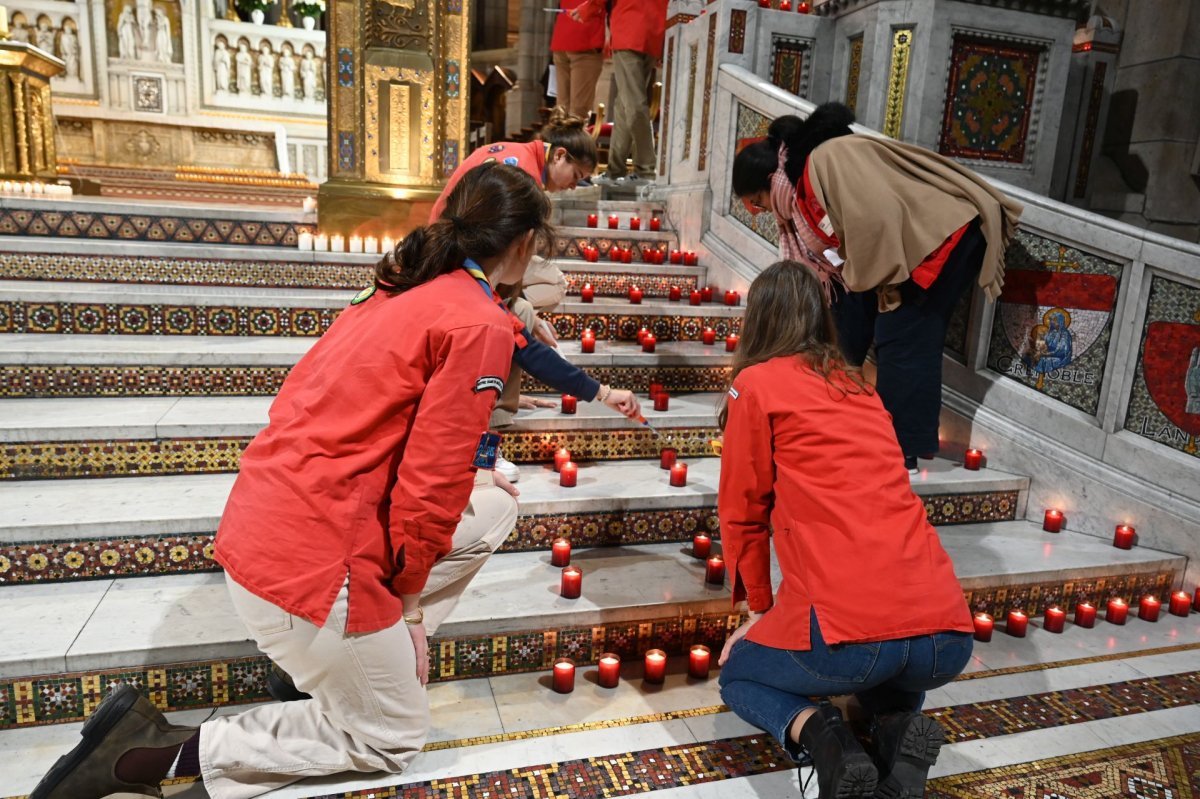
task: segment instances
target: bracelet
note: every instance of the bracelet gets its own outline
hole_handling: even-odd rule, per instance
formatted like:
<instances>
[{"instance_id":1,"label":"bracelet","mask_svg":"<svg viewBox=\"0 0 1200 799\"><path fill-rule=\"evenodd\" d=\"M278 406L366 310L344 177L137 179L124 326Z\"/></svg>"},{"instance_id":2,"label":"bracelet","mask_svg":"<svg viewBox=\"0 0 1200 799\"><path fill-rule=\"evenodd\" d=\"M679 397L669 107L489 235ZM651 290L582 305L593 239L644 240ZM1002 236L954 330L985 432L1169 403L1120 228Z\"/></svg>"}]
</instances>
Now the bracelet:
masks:
<instances>
[{"instance_id":1,"label":"bracelet","mask_svg":"<svg viewBox=\"0 0 1200 799\"><path fill-rule=\"evenodd\" d=\"M424 617L423 608L418 607L413 613L403 614L403 621L410 626L415 626L423 624Z\"/></svg>"},{"instance_id":2,"label":"bracelet","mask_svg":"<svg viewBox=\"0 0 1200 799\"><path fill-rule=\"evenodd\" d=\"M600 389L597 395L596 400L602 403L606 401L612 392L611 387L605 384L601 384Z\"/></svg>"}]
</instances>

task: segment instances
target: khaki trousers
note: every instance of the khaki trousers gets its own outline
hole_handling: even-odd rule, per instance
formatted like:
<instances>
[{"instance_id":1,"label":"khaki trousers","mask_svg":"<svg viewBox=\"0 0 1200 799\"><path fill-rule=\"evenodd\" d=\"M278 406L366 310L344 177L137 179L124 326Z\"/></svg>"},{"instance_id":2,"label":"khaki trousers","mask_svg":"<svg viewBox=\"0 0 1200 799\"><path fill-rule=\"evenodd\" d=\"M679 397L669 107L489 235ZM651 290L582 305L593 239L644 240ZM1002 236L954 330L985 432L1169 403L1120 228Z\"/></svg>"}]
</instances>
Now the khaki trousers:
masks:
<instances>
[{"instance_id":1,"label":"khaki trousers","mask_svg":"<svg viewBox=\"0 0 1200 799\"><path fill-rule=\"evenodd\" d=\"M612 132L609 151L608 172L613 178L626 175L626 160L631 154L636 173L648 179L655 176L655 154L652 125L649 115L649 89L656 61L646 54L631 50L618 50L613 53L613 72L617 87Z\"/></svg>"},{"instance_id":2,"label":"khaki trousers","mask_svg":"<svg viewBox=\"0 0 1200 799\"><path fill-rule=\"evenodd\" d=\"M345 634L348 586L342 588L325 625L319 628L259 598L227 577L227 583L235 608L263 653L292 676L298 689L313 695L311 700L264 705L233 716L215 718L201 725L200 756L204 786L213 799L250 799L308 777L351 772L403 772L424 744L430 721L426 692L417 679L413 642L404 623L369 634ZM452 551L434 565L421 601L430 636L451 612L469 582L515 526L517 501L492 483L488 472L477 485L453 538Z\"/></svg>"},{"instance_id":3,"label":"khaki trousers","mask_svg":"<svg viewBox=\"0 0 1200 799\"><path fill-rule=\"evenodd\" d=\"M597 82L603 65L603 57L599 50L591 51L565 52L553 52L553 62L556 68L557 94L558 105L565 108L570 114L586 120L594 106Z\"/></svg>"}]
</instances>

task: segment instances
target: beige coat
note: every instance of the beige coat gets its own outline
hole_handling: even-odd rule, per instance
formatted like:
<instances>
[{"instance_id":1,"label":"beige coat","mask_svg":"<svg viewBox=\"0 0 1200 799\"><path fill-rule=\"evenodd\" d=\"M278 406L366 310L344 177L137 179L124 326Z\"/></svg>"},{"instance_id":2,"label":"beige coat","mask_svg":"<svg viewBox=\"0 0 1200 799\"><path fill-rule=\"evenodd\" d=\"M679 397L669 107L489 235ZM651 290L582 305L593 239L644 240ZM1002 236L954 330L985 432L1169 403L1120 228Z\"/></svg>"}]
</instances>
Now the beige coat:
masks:
<instances>
[{"instance_id":1,"label":"beige coat","mask_svg":"<svg viewBox=\"0 0 1200 799\"><path fill-rule=\"evenodd\" d=\"M842 275L851 291L880 290L882 310L893 309L898 302L898 293L888 289L907 280L912 270L959 228L979 215L986 248L979 283L993 299L999 296L1004 280L1004 251L1016 229L1023 207L987 183L984 179L955 162L926 149L883 138L858 134L830 139L811 152L806 171L815 197L825 210L841 245Z\"/></svg>"}]
</instances>

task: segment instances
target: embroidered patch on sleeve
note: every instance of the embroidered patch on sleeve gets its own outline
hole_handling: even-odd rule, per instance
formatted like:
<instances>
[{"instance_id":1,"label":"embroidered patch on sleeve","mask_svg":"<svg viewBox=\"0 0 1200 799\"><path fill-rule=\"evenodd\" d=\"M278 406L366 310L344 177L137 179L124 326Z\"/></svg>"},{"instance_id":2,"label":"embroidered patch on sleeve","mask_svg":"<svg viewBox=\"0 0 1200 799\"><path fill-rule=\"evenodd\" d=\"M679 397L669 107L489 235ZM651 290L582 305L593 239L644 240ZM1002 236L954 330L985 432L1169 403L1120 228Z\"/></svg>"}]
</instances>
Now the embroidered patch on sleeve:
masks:
<instances>
[{"instance_id":1,"label":"embroidered patch on sleeve","mask_svg":"<svg viewBox=\"0 0 1200 799\"><path fill-rule=\"evenodd\" d=\"M502 151L506 148L504 144L494 144L488 148L487 153L497 153Z\"/></svg>"},{"instance_id":2,"label":"embroidered patch on sleeve","mask_svg":"<svg viewBox=\"0 0 1200 799\"><path fill-rule=\"evenodd\" d=\"M484 165L496 162L496 157L489 156L480 163Z\"/></svg>"},{"instance_id":3,"label":"embroidered patch on sleeve","mask_svg":"<svg viewBox=\"0 0 1200 799\"><path fill-rule=\"evenodd\" d=\"M485 376L478 379L474 387L474 393L478 393L490 389L494 390L499 394L503 393L505 382L497 376Z\"/></svg>"},{"instance_id":4,"label":"embroidered patch on sleeve","mask_svg":"<svg viewBox=\"0 0 1200 799\"><path fill-rule=\"evenodd\" d=\"M739 397L739 393L734 387L730 387L728 391L729 396L733 399L737 399Z\"/></svg>"},{"instance_id":5,"label":"embroidered patch on sleeve","mask_svg":"<svg viewBox=\"0 0 1200 799\"><path fill-rule=\"evenodd\" d=\"M490 470L494 469L498 455L499 444L501 439L499 433L485 432L481 436L472 465L480 469Z\"/></svg>"},{"instance_id":6,"label":"embroidered patch on sleeve","mask_svg":"<svg viewBox=\"0 0 1200 799\"><path fill-rule=\"evenodd\" d=\"M510 156L503 159L503 163L507 165L514 166L518 166L518 158L514 156Z\"/></svg>"},{"instance_id":7,"label":"embroidered patch on sleeve","mask_svg":"<svg viewBox=\"0 0 1200 799\"><path fill-rule=\"evenodd\" d=\"M371 297L376 292L376 286L374 285L365 288L355 295L350 304L355 305L361 304Z\"/></svg>"}]
</instances>

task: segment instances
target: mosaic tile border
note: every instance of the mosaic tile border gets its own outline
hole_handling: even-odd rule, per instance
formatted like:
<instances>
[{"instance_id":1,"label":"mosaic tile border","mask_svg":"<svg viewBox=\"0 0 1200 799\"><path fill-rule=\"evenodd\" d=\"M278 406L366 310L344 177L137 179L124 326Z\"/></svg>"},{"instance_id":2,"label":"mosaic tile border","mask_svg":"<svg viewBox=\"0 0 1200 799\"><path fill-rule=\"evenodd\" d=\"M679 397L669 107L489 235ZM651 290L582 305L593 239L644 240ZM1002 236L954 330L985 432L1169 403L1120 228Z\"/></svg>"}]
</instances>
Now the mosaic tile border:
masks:
<instances>
[{"instance_id":1,"label":"mosaic tile border","mask_svg":"<svg viewBox=\"0 0 1200 799\"><path fill-rule=\"evenodd\" d=\"M0 366L0 398L179 396L273 396L277 394L291 366L220 366L94 365L66 366L21 364ZM672 393L725 391L728 386L730 366L602 366L588 369L589 374L603 383L616 386L648 386L651 380L662 383ZM529 380L525 384L526 393L553 393L550 387Z\"/></svg>"},{"instance_id":2,"label":"mosaic tile border","mask_svg":"<svg viewBox=\"0 0 1200 799\"><path fill-rule=\"evenodd\" d=\"M269 701L265 682L271 663L264 655L239 658L0 680L0 730L81 721L119 684L131 684L165 711ZM738 614L707 614L694 616L662 618L603 625L500 634L492 636L432 639L429 648L431 681L446 681L549 669L556 658L569 657L578 662L594 662L603 652L614 652L631 661L650 648L661 648L670 655L681 655L693 644L704 644L719 652L726 638L743 620Z\"/></svg>"},{"instance_id":3,"label":"mosaic tile border","mask_svg":"<svg viewBox=\"0 0 1200 799\"><path fill-rule=\"evenodd\" d=\"M20 236L221 245L295 247L300 231L315 232L313 225L282 222L239 221L216 218L194 218L123 213L99 213L79 211L62 211L35 208L31 209L0 209L0 236Z\"/></svg>"},{"instance_id":4,"label":"mosaic tile border","mask_svg":"<svg viewBox=\"0 0 1200 799\"><path fill-rule=\"evenodd\" d=\"M1008 40L995 40L957 31L953 36L938 151L947 157L1019 164L1025 163L1026 151L1030 146L1029 132L1033 124L1040 61L1045 58L1045 48ZM979 112L983 111L976 120L980 132L973 136L964 119L972 111ZM995 96L1005 84L1015 93L1000 100ZM998 135L995 130L996 122L1007 118L1011 121ZM998 112L996 117L988 118L985 114L994 109ZM982 74L988 76L981 86L978 79ZM1006 108L996 108L1006 100L1009 104Z\"/></svg>"},{"instance_id":5,"label":"mosaic tile border","mask_svg":"<svg viewBox=\"0 0 1200 799\"><path fill-rule=\"evenodd\" d=\"M683 315L694 307L685 304L679 309L685 313L678 313L671 307L658 314L630 312L620 313L550 313L542 315L554 328L558 337L564 340L578 340L585 329L591 329L599 340L637 341L639 330L644 327L656 336L659 342L678 341L701 341L705 328L712 328L721 342L723 351L724 338L731 333L741 334L742 317L690 315Z\"/></svg>"},{"instance_id":6,"label":"mosaic tile border","mask_svg":"<svg viewBox=\"0 0 1200 799\"><path fill-rule=\"evenodd\" d=\"M1055 605L1072 610L1078 602L1089 600L1101 606L1114 596L1130 600L1148 595L1156 596L1165 603L1179 576L1173 570L1167 572L1118 574L1075 580L1046 581L1041 583L987 587L965 590L964 595L973 612L984 612L999 618L1004 618L1009 610L1019 609L1032 616L1041 616L1047 607Z\"/></svg>"},{"instance_id":7,"label":"mosaic tile border","mask_svg":"<svg viewBox=\"0 0 1200 799\"><path fill-rule=\"evenodd\" d=\"M716 47L716 37L719 13L711 13L709 17L706 45L705 66L705 72L697 168L701 172L706 171L709 146L709 128L710 112L712 103L713 85L718 66L715 59Z\"/></svg>"},{"instance_id":8,"label":"mosaic tile border","mask_svg":"<svg viewBox=\"0 0 1200 799\"><path fill-rule=\"evenodd\" d=\"M963 673L956 677L954 681L965 681L989 677L1028 673L1053 669L1123 660L1133 657L1144 657L1178 653L1200 649L1200 643L1193 643L1139 650L1133 653L1127 652L1114 652L1109 654L1007 667Z\"/></svg>"},{"instance_id":9,"label":"mosaic tile border","mask_svg":"<svg viewBox=\"0 0 1200 799\"><path fill-rule=\"evenodd\" d=\"M0 275L5 279L88 282L139 283L174 285L240 286L281 288L344 289L357 291L371 282L373 266L361 266L288 262L97 255L78 255L0 252Z\"/></svg>"},{"instance_id":10,"label":"mosaic tile border","mask_svg":"<svg viewBox=\"0 0 1200 799\"><path fill-rule=\"evenodd\" d=\"M679 287L683 296L687 296L691 290L701 288L700 278L694 275L663 275L650 272L625 272L619 273L570 271L564 272L568 287L567 292L568 296L578 297L583 284L591 284L596 295L602 297L627 297L629 289L636 284L647 298L668 298L671 287ZM685 300L681 300L678 306L680 310L692 308Z\"/></svg>"},{"instance_id":11,"label":"mosaic tile border","mask_svg":"<svg viewBox=\"0 0 1200 799\"><path fill-rule=\"evenodd\" d=\"M308 307L169 305L137 303L90 303L59 301L40 302L0 301L0 334L79 334L102 335L205 336L268 336L307 337L318 336L325 332L341 312L341 308L316 308Z\"/></svg>"},{"instance_id":12,"label":"mosaic tile border","mask_svg":"<svg viewBox=\"0 0 1200 799\"><path fill-rule=\"evenodd\" d=\"M212 559L213 532L169 535L88 538L40 542L0 543L0 585L11 585L217 571L220 567ZM556 537L569 537L577 548L676 542L688 542L697 531L705 531L719 539L719 523L715 506L655 510L622 510L521 516L499 552L545 551ZM1015 519L1017 492L998 492L991 494L937 495L923 498L929 519L935 526ZM1040 595L1065 592L1065 586L1037 586Z\"/></svg>"},{"instance_id":13,"label":"mosaic tile border","mask_svg":"<svg viewBox=\"0 0 1200 799\"><path fill-rule=\"evenodd\" d=\"M659 126L659 130L670 131L670 116L672 81L672 77L674 69L674 61L676 36L667 36L667 48L664 75L664 86L661 97L661 106ZM659 176L667 176L667 153L670 148L660 144Z\"/></svg>"},{"instance_id":14,"label":"mosaic tile border","mask_svg":"<svg viewBox=\"0 0 1200 799\"><path fill-rule=\"evenodd\" d=\"M595 248L599 251L600 260L608 262L610 248L617 247L631 250L634 263L652 272L655 265L644 262L644 254L647 250L654 249L669 251L677 248L676 235L668 231L657 233L644 233L654 239L645 238L621 237L626 231L597 228L595 233L572 236L555 236L552 257L558 258L572 258L583 261L582 251L584 246Z\"/></svg>"}]
</instances>

